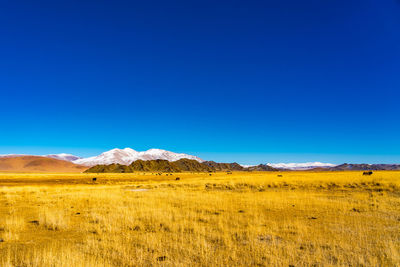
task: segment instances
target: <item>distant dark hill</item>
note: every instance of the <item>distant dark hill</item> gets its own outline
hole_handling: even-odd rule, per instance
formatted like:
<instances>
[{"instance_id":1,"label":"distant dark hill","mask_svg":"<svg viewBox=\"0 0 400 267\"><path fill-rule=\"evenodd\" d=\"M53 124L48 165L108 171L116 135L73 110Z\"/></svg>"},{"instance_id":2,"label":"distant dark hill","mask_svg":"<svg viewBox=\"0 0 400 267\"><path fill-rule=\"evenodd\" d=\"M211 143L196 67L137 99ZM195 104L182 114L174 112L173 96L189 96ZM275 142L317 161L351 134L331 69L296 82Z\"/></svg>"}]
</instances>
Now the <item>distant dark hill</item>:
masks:
<instances>
[{"instance_id":1,"label":"distant dark hill","mask_svg":"<svg viewBox=\"0 0 400 267\"><path fill-rule=\"evenodd\" d=\"M107 165L97 165L85 171L89 173L129 173L138 171L145 172L170 172L193 171L197 171L201 172L204 171L208 171L209 168L195 160L183 159L173 162L166 160L137 160L133 162L129 165L113 164Z\"/></svg>"},{"instance_id":2,"label":"distant dark hill","mask_svg":"<svg viewBox=\"0 0 400 267\"><path fill-rule=\"evenodd\" d=\"M85 171L87 173L128 173L132 172L132 170L129 166L118 164L111 164L107 165L97 165L90 168Z\"/></svg>"},{"instance_id":3,"label":"distant dark hill","mask_svg":"<svg viewBox=\"0 0 400 267\"><path fill-rule=\"evenodd\" d=\"M345 164L340 165L327 169L328 170L335 171L339 171L364 170L400 170L400 165L398 164L349 164L345 163Z\"/></svg>"},{"instance_id":4,"label":"distant dark hill","mask_svg":"<svg viewBox=\"0 0 400 267\"><path fill-rule=\"evenodd\" d=\"M178 172L181 170L172 163L174 162L170 162L167 160L162 160L158 159L160 160L149 160L147 161L143 160L139 160L132 162L129 166L131 170L131 172L138 171L151 171L170 172Z\"/></svg>"},{"instance_id":5,"label":"distant dark hill","mask_svg":"<svg viewBox=\"0 0 400 267\"><path fill-rule=\"evenodd\" d=\"M176 161L170 163L173 165L181 171L199 172L203 172L214 171L214 169L206 164L202 163L199 162L195 160L186 159L183 159Z\"/></svg>"},{"instance_id":6,"label":"distant dark hill","mask_svg":"<svg viewBox=\"0 0 400 267\"><path fill-rule=\"evenodd\" d=\"M146 172L203 172L226 171L274 171L278 170L266 165L261 165L255 166L250 169L243 167L237 163L218 163L211 161L207 161L201 163L195 160L185 159L180 159L180 160L171 162L166 160L137 160L128 165L113 164L107 165L97 165L88 169L84 172L91 173L127 173L139 171Z\"/></svg>"},{"instance_id":7,"label":"distant dark hill","mask_svg":"<svg viewBox=\"0 0 400 267\"><path fill-rule=\"evenodd\" d=\"M277 169L265 164L260 164L256 166L254 166L247 168L247 170L252 171L279 171L279 169Z\"/></svg>"},{"instance_id":8,"label":"distant dark hill","mask_svg":"<svg viewBox=\"0 0 400 267\"><path fill-rule=\"evenodd\" d=\"M248 170L245 168L237 163L219 163L212 161L206 161L202 163L202 164L206 165L211 168L212 171L241 171Z\"/></svg>"}]
</instances>

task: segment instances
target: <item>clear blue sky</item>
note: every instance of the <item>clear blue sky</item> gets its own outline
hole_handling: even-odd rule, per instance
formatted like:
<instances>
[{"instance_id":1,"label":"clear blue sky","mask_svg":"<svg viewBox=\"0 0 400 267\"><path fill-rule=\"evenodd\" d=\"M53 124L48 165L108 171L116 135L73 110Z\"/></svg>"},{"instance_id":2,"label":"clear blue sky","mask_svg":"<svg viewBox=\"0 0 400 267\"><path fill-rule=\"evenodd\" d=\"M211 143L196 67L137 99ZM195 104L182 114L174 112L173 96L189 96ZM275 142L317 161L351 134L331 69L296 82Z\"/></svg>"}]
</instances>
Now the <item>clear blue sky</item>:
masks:
<instances>
[{"instance_id":1,"label":"clear blue sky","mask_svg":"<svg viewBox=\"0 0 400 267\"><path fill-rule=\"evenodd\" d=\"M231 1L0 1L0 154L11 153L41 154L67 152L87 157L115 147L131 147L137 150L156 148L195 154L207 159L245 163L322 161L335 163L348 162L400 162L400 0L355 0L343 1L335 0Z\"/></svg>"}]
</instances>

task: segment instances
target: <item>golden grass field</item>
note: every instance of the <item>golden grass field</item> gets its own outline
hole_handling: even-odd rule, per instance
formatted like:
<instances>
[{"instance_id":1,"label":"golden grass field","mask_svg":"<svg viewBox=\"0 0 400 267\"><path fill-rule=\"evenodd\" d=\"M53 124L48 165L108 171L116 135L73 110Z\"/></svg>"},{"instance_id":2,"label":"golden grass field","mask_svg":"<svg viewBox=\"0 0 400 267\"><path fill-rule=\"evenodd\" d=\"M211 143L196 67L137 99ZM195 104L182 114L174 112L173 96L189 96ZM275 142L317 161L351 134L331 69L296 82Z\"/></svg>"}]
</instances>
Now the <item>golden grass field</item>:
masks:
<instances>
[{"instance_id":1,"label":"golden grass field","mask_svg":"<svg viewBox=\"0 0 400 267\"><path fill-rule=\"evenodd\" d=\"M382 171L364 177L361 172L266 172L252 173L242 172L232 173L197 174L185 173L157 176L150 173L122 174L0 174L0 253L0 266L211 266L400 266L400 172ZM94 183L92 177L98 177Z\"/></svg>"}]
</instances>

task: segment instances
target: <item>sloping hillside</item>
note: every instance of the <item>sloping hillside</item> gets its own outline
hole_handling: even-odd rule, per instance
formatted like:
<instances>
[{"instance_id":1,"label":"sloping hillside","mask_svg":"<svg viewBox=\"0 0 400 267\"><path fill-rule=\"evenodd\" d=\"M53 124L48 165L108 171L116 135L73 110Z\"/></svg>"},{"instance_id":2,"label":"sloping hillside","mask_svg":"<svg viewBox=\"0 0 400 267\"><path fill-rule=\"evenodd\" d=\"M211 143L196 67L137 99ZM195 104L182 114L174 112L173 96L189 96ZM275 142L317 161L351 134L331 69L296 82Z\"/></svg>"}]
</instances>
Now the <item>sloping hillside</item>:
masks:
<instances>
[{"instance_id":1,"label":"sloping hillside","mask_svg":"<svg viewBox=\"0 0 400 267\"><path fill-rule=\"evenodd\" d=\"M277 171L280 169L277 169L271 166L264 164L260 164L256 166L252 166L246 169L250 170L248 171Z\"/></svg>"},{"instance_id":2,"label":"sloping hillside","mask_svg":"<svg viewBox=\"0 0 400 267\"><path fill-rule=\"evenodd\" d=\"M87 167L75 164L67 161L44 157L38 156L18 156L14 157L0 157L0 172L83 172Z\"/></svg>"},{"instance_id":3,"label":"sloping hillside","mask_svg":"<svg viewBox=\"0 0 400 267\"><path fill-rule=\"evenodd\" d=\"M335 167L329 169L329 170L334 171L340 171L359 170L400 170L400 165L398 164L350 164L344 163L346 164L339 165Z\"/></svg>"},{"instance_id":4,"label":"sloping hillside","mask_svg":"<svg viewBox=\"0 0 400 267\"><path fill-rule=\"evenodd\" d=\"M181 171L174 163L167 160L163 160L157 159L159 160L146 160L148 161L141 160L137 160L133 162L129 165L132 171L151 171L172 172L177 172Z\"/></svg>"},{"instance_id":5,"label":"sloping hillside","mask_svg":"<svg viewBox=\"0 0 400 267\"><path fill-rule=\"evenodd\" d=\"M218 163L210 161L204 162L199 162L195 160L187 159L182 159L175 161L171 162L166 160L137 160L128 165L113 164L107 165L98 165L91 168L85 171L89 173L120 173L140 171L149 172L202 172L225 171L276 171L276 169L266 165L261 165L254 167L250 169L245 168L236 163Z\"/></svg>"},{"instance_id":6,"label":"sloping hillside","mask_svg":"<svg viewBox=\"0 0 400 267\"><path fill-rule=\"evenodd\" d=\"M247 169L237 163L219 163L212 161L207 161L202 164L204 164L212 168L213 170L218 171L242 171Z\"/></svg>"},{"instance_id":7,"label":"sloping hillside","mask_svg":"<svg viewBox=\"0 0 400 267\"><path fill-rule=\"evenodd\" d=\"M137 160L133 162L129 165L113 164L107 165L98 165L91 168L84 172L97 173L122 173L139 171L150 172L170 172L193 171L200 172L205 171L209 171L213 169L195 160L181 159L177 161L171 162L167 160Z\"/></svg>"}]
</instances>

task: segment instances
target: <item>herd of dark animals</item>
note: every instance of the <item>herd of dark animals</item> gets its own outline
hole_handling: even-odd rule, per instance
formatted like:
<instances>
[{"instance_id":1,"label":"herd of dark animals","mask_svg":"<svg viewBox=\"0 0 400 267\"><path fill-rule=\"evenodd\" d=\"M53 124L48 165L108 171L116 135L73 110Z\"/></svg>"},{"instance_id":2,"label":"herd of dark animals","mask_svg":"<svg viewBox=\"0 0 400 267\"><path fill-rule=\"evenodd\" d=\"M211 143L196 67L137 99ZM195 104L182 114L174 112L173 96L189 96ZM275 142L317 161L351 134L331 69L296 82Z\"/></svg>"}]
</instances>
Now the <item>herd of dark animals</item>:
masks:
<instances>
[{"instance_id":1,"label":"herd of dark animals","mask_svg":"<svg viewBox=\"0 0 400 267\"><path fill-rule=\"evenodd\" d=\"M374 173L371 171L365 171L364 170L363 175L371 175ZM93 180L91 181L96 182L97 180L97 178L95 177L91 179ZM176 177L175 180L178 181L180 180L180 177ZM283 175L277 175L277 177L283 177ZM162 173L158 173L155 175L162 175ZM227 174L232 174L232 172L227 172ZM166 174L167 176L169 175L173 175L171 174ZM209 174L210 176L213 174Z\"/></svg>"}]
</instances>

